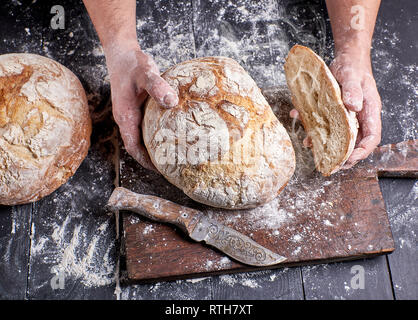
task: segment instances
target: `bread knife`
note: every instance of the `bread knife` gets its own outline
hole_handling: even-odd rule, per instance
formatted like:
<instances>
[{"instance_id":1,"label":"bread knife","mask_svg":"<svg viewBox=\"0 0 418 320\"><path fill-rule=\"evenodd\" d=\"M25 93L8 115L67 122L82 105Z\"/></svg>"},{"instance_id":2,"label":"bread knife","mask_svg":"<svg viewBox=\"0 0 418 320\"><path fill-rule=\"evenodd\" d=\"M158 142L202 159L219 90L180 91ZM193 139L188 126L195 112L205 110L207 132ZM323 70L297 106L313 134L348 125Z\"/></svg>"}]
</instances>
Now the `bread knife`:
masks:
<instances>
[{"instance_id":1,"label":"bread knife","mask_svg":"<svg viewBox=\"0 0 418 320\"><path fill-rule=\"evenodd\" d=\"M192 239L198 242L204 241L205 243L214 247L236 260L242 263L253 266L268 266L281 263L287 259L277 254L266 248L260 245L248 237L239 232L220 223L213 219L206 217L203 212L190 208L182 206L172 202L155 196L139 194L118 186L113 192L106 206L109 211L126 210L134 212L154 221L172 224L184 231Z\"/></svg>"}]
</instances>

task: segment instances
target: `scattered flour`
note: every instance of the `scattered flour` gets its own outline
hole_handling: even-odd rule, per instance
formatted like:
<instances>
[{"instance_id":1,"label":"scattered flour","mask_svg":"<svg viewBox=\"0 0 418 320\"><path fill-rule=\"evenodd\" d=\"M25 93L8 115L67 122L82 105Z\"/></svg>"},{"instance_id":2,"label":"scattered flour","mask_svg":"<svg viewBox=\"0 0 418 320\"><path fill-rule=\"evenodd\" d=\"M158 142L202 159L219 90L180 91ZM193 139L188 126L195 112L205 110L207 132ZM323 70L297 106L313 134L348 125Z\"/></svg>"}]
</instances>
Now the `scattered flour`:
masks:
<instances>
[{"instance_id":1,"label":"scattered flour","mask_svg":"<svg viewBox=\"0 0 418 320\"><path fill-rule=\"evenodd\" d=\"M150 224L151 225L147 225L144 229L143 234L145 235L150 233L154 231L154 226Z\"/></svg>"},{"instance_id":2,"label":"scattered flour","mask_svg":"<svg viewBox=\"0 0 418 320\"><path fill-rule=\"evenodd\" d=\"M240 283L244 286L252 288L256 288L260 287L258 283L254 280L252 279L248 279L244 280Z\"/></svg>"},{"instance_id":3,"label":"scattered flour","mask_svg":"<svg viewBox=\"0 0 418 320\"><path fill-rule=\"evenodd\" d=\"M209 278L205 277L203 278L198 278L188 279L185 281L192 283L197 283L205 280Z\"/></svg>"},{"instance_id":4,"label":"scattered flour","mask_svg":"<svg viewBox=\"0 0 418 320\"><path fill-rule=\"evenodd\" d=\"M109 195L110 191L103 188L103 178L106 186L112 181L112 176L104 173L109 171L108 163L104 163L97 151L91 150L89 156L83 164L84 168L83 172L84 178L77 174L61 187L59 192L53 194L39 203L40 207L44 204L48 206L48 212L41 208L35 212L36 221L32 223L30 256L32 269L38 264L48 265L50 269L50 274L35 274L32 281L39 281L45 285L50 285L49 282L54 275L59 273L64 275L66 283L77 280L86 287L94 287L112 285L115 281L115 253L114 226L113 217L109 216L103 211L104 203ZM89 207L93 202L97 206Z\"/></svg>"},{"instance_id":5,"label":"scattered flour","mask_svg":"<svg viewBox=\"0 0 418 320\"><path fill-rule=\"evenodd\" d=\"M325 221L324 219L324 224L327 226L333 226L333 225L330 221L326 219Z\"/></svg>"}]
</instances>

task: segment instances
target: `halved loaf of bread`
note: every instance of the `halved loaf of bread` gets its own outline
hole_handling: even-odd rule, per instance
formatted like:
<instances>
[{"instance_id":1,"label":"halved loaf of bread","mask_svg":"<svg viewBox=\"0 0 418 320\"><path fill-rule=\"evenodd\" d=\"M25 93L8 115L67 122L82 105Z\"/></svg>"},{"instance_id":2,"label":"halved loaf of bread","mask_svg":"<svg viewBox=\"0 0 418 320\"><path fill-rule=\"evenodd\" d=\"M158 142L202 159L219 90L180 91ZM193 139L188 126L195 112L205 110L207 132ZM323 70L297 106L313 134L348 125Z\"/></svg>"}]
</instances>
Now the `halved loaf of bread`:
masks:
<instances>
[{"instance_id":1,"label":"halved loaf of bread","mask_svg":"<svg viewBox=\"0 0 418 320\"><path fill-rule=\"evenodd\" d=\"M284 67L288 86L292 94L292 101L297 111L307 134L311 138L313 154L316 168L325 176L329 176L339 170L353 152L358 130L358 124L355 113L347 110L342 101L340 88L336 80L323 60L309 48L295 44L288 54Z\"/></svg>"}]
</instances>

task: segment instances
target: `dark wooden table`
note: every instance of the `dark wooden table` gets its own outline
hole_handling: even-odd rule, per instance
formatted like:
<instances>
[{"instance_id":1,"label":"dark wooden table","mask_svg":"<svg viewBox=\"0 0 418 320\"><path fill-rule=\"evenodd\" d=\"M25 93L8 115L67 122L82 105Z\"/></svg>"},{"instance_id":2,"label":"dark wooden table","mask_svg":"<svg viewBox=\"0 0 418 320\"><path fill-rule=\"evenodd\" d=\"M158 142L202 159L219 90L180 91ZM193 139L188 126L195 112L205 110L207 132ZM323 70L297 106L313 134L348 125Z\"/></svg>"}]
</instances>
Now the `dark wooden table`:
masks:
<instances>
[{"instance_id":1,"label":"dark wooden table","mask_svg":"<svg viewBox=\"0 0 418 320\"><path fill-rule=\"evenodd\" d=\"M119 282L125 266L119 262L120 248L120 217L110 216L102 209L114 186L119 184L121 175L125 179L142 169L129 157L120 145L117 129L111 117L109 85L103 52L93 27L81 1L34 1L14 0L0 2L0 54L12 52L29 52L48 56L64 64L79 76L88 94L94 125L91 148L87 158L70 181L51 195L33 204L11 207L0 207L0 298L5 299L308 299L418 299L418 293L418 195L418 184L414 179L381 179L380 184L386 204L396 245L395 253L366 260L210 277L201 279L143 284L128 284ZM187 1L138 0L137 19L138 36L143 49L155 57L162 70L177 62L198 56L219 55L229 56L239 61L262 87L284 84L283 62L289 48L295 43L310 46L322 55L329 64L334 55L329 21L323 1L262 0L256 1L191 0ZM417 71L418 2L414 0L382 1L373 42L373 65L376 79L383 103L383 144L418 138ZM60 3L65 8L65 29L51 29L51 7ZM364 285L356 278L364 269ZM149 172L148 179L159 179Z\"/></svg>"}]
</instances>

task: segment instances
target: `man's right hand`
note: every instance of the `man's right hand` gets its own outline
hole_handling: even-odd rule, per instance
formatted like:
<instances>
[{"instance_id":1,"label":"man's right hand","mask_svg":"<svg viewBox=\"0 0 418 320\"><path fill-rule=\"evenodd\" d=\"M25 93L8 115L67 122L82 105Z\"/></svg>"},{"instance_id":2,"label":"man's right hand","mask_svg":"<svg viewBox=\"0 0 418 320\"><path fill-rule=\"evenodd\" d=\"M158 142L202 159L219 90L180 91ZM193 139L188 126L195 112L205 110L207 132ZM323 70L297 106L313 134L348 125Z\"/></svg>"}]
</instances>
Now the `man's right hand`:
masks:
<instances>
[{"instance_id":1,"label":"man's right hand","mask_svg":"<svg viewBox=\"0 0 418 320\"><path fill-rule=\"evenodd\" d=\"M105 48L106 61L110 77L112 100L112 109L114 118L119 127L120 133L127 152L143 166L148 169L156 170L150 159L147 151L142 141L141 123L143 116L143 106L148 94L158 102L162 106L168 108L175 107L178 103L178 95L160 75L159 70L153 59L141 50L137 42L131 44L127 43L120 45L113 44L109 47Z\"/></svg>"},{"instance_id":2,"label":"man's right hand","mask_svg":"<svg viewBox=\"0 0 418 320\"><path fill-rule=\"evenodd\" d=\"M144 167L155 170L145 147L142 142L141 125L143 113L142 106L148 94L164 107L169 108L178 105L178 96L165 80L161 78L158 68L152 58L141 50L137 39L136 26L136 0L130 0L116 1L112 0L83 0L103 46L110 78L114 120L118 125L127 152Z\"/></svg>"}]
</instances>

